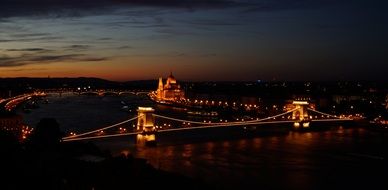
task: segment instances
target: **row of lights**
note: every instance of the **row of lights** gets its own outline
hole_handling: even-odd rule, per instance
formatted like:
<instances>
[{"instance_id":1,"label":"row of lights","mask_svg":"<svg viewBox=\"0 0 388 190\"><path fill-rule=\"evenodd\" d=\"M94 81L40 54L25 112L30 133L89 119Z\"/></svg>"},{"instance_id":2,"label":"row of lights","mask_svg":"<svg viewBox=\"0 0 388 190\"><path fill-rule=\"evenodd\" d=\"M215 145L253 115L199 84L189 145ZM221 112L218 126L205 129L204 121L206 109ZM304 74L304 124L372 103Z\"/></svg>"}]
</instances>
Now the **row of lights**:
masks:
<instances>
[{"instance_id":1,"label":"row of lights","mask_svg":"<svg viewBox=\"0 0 388 190\"><path fill-rule=\"evenodd\" d=\"M22 138L23 140L26 139L30 134L31 136L31 134L33 130L34 129L27 126L22 126Z\"/></svg>"},{"instance_id":2,"label":"row of lights","mask_svg":"<svg viewBox=\"0 0 388 190\"><path fill-rule=\"evenodd\" d=\"M218 103L219 107L221 105L229 106L229 104L226 100L225 102L221 101L217 101L211 100L213 101L207 100L199 100L195 99L193 103L196 104L202 104L209 105L207 104L216 105ZM255 107L253 108L258 108L259 106L255 104L244 104L240 103L240 106L247 107L251 107L249 108ZM235 102L233 102L233 107L236 107L238 104ZM183 99L185 100L190 103L191 103L191 100L189 99Z\"/></svg>"},{"instance_id":3,"label":"row of lights","mask_svg":"<svg viewBox=\"0 0 388 190\"><path fill-rule=\"evenodd\" d=\"M10 111L18 105L16 104L18 104L26 100L28 100L32 98L32 96L45 96L47 95L43 92L35 92L32 94L27 94L19 95L15 97L6 104L5 109L9 111Z\"/></svg>"}]
</instances>

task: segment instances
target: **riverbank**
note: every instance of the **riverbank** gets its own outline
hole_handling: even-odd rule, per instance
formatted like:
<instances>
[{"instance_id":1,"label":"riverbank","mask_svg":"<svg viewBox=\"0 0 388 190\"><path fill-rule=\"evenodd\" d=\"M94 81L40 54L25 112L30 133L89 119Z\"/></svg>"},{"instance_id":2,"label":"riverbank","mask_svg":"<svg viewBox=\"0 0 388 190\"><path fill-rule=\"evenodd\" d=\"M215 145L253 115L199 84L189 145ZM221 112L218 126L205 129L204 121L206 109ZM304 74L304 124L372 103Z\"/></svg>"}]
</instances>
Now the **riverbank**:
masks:
<instances>
[{"instance_id":1,"label":"riverbank","mask_svg":"<svg viewBox=\"0 0 388 190\"><path fill-rule=\"evenodd\" d=\"M39 135L39 140L36 135L21 144L8 133L0 130L0 138L1 142L0 147L3 152L0 165L4 174L0 188L5 189L87 189L103 190L120 189L130 189L134 187L143 187L147 189L183 189L191 189L210 188L205 183L174 173L155 169L146 159L136 158L130 154L122 154L117 156L113 156L108 152L102 151L93 144L77 142L71 143L55 143L54 133L46 137Z\"/></svg>"}]
</instances>

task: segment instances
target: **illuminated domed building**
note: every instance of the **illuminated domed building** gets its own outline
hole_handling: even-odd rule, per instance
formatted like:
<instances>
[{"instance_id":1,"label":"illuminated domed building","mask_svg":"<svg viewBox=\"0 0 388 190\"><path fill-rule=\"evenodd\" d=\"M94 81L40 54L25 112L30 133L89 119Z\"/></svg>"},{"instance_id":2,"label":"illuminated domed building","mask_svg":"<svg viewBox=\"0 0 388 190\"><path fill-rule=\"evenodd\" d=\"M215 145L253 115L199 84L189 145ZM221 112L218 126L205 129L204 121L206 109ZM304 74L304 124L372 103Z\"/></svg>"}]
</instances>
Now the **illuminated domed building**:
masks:
<instances>
[{"instance_id":1,"label":"illuminated domed building","mask_svg":"<svg viewBox=\"0 0 388 190\"><path fill-rule=\"evenodd\" d=\"M184 99L185 95L183 90L182 90L180 85L177 82L175 78L171 73L168 77L166 81L166 84L163 84L163 80L161 76L159 79L159 83L158 88L156 92L156 96L158 100L170 101L174 101Z\"/></svg>"}]
</instances>

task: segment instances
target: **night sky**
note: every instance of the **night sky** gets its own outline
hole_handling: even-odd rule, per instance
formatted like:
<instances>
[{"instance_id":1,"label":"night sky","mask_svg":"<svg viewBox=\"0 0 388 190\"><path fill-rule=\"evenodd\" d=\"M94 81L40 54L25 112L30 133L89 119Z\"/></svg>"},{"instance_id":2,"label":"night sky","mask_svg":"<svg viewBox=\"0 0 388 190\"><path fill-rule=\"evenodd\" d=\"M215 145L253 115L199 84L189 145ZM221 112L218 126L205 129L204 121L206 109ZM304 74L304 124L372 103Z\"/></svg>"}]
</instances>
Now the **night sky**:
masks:
<instances>
[{"instance_id":1,"label":"night sky","mask_svg":"<svg viewBox=\"0 0 388 190\"><path fill-rule=\"evenodd\" d=\"M388 6L384 1L364 0L183 0L0 0L0 77L98 77L117 81L152 79L162 76L167 76L171 70L179 80L203 81L208 80L359 80L386 80L388 68Z\"/></svg>"}]
</instances>

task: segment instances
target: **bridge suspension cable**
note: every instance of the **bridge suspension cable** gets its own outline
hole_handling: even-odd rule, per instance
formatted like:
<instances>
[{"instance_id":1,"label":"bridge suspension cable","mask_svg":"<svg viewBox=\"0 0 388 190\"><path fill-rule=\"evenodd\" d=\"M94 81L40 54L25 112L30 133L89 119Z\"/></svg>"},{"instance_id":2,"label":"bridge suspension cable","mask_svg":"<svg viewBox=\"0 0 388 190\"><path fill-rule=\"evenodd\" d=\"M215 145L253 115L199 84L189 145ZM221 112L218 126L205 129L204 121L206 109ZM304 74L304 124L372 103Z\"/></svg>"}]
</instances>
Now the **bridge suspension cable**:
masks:
<instances>
[{"instance_id":1,"label":"bridge suspension cable","mask_svg":"<svg viewBox=\"0 0 388 190\"><path fill-rule=\"evenodd\" d=\"M227 123L216 125L210 125L195 127L180 128L176 128L168 129L158 130L158 132L165 132L176 131L187 130L198 129L211 128L224 127L239 126L254 125L271 124L289 123L294 122L292 121L258 121L260 122L242 123Z\"/></svg>"},{"instance_id":2,"label":"bridge suspension cable","mask_svg":"<svg viewBox=\"0 0 388 190\"><path fill-rule=\"evenodd\" d=\"M292 109L292 110L276 115L260 119L256 120L245 121L233 122L215 122L211 124L216 125L222 125L231 123L242 124L249 123L253 123L267 120L282 116L292 112L296 110L297 109ZM193 121L180 119L169 117L156 114L152 114L156 117L162 118L175 121L182 122L197 124L206 125L210 123L204 122Z\"/></svg>"},{"instance_id":3,"label":"bridge suspension cable","mask_svg":"<svg viewBox=\"0 0 388 190\"><path fill-rule=\"evenodd\" d=\"M264 121L270 119L271 119L285 115L294 111L298 109L296 108L293 109L288 111L274 116L272 116L265 118L257 120L248 121L246 122L251 122Z\"/></svg>"},{"instance_id":4,"label":"bridge suspension cable","mask_svg":"<svg viewBox=\"0 0 388 190\"><path fill-rule=\"evenodd\" d=\"M209 125L196 127L180 128L167 129L161 130L156 131L159 132L166 132L177 131L188 130L199 129L212 128L223 127L240 126L253 125L272 124L289 123L293 121L269 121L265 122L261 121L261 122L241 123L224 123L221 125ZM123 136L127 136L139 134L142 132L133 132L131 133L126 133L118 134L106 135L87 137L82 137L76 138L78 137L63 139L64 142L78 141L85 140L99 139L103 138L116 137Z\"/></svg>"},{"instance_id":5,"label":"bridge suspension cable","mask_svg":"<svg viewBox=\"0 0 388 190\"><path fill-rule=\"evenodd\" d=\"M122 136L126 136L138 134L141 132L134 132L130 133L126 133L116 134L106 135L96 136L86 137L82 137L76 138L78 137L63 139L64 142L76 141L85 140L97 139L104 138L115 137Z\"/></svg>"},{"instance_id":6,"label":"bridge suspension cable","mask_svg":"<svg viewBox=\"0 0 388 190\"><path fill-rule=\"evenodd\" d=\"M157 114L152 114L156 117L157 117L170 120L181 122L183 122L195 124L200 124L204 125L209 123L203 122L194 121L179 119L166 116L159 115ZM218 123L214 123L212 124L216 124Z\"/></svg>"},{"instance_id":7,"label":"bridge suspension cable","mask_svg":"<svg viewBox=\"0 0 388 190\"><path fill-rule=\"evenodd\" d=\"M94 133L105 130L116 127L117 126L127 123L134 120L138 118L138 116L135 117L121 122L102 128L87 132L76 135L68 136L69 137L64 137L63 140L70 139L83 136Z\"/></svg>"},{"instance_id":8,"label":"bridge suspension cable","mask_svg":"<svg viewBox=\"0 0 388 190\"><path fill-rule=\"evenodd\" d=\"M353 121L353 119L347 118L339 118L337 119L316 119L311 121L316 122L323 122L338 121Z\"/></svg>"},{"instance_id":9,"label":"bridge suspension cable","mask_svg":"<svg viewBox=\"0 0 388 190\"><path fill-rule=\"evenodd\" d=\"M341 119L340 117L333 115L321 112L314 109L308 108L307 109L309 110L320 114L332 117L336 118Z\"/></svg>"}]
</instances>

